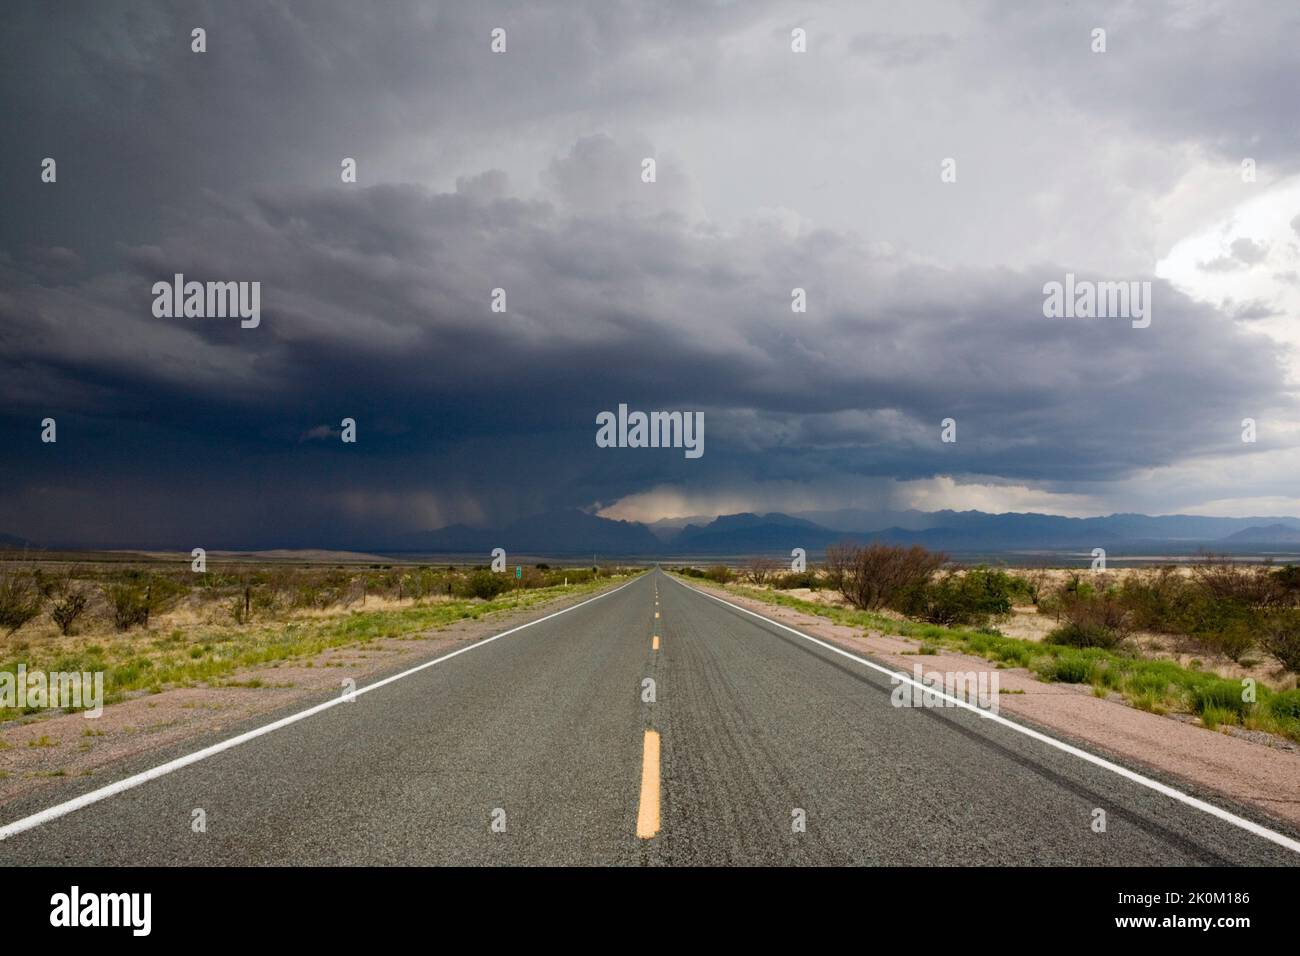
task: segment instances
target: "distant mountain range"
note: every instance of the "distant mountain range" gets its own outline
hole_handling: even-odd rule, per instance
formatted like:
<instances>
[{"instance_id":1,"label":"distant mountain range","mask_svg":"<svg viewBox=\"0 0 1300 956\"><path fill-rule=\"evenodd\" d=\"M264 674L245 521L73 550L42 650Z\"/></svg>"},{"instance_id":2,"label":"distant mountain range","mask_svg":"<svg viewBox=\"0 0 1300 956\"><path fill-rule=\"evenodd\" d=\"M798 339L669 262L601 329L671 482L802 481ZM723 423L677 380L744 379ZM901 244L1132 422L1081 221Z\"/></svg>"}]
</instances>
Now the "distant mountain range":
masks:
<instances>
[{"instance_id":1,"label":"distant mountain range","mask_svg":"<svg viewBox=\"0 0 1300 956\"><path fill-rule=\"evenodd\" d=\"M848 509L833 511L728 515L664 520L650 524L607 519L575 508L529 516L499 527L478 527L460 524L406 534L388 540L296 545L345 548L379 554L480 555L485 561L493 548L505 548L508 554L571 556L590 555L597 558L787 556L798 546L814 557L836 542L875 540L899 544L917 544L958 555L1009 552L1088 552L1102 546L1110 556L1152 554L1194 554L1199 551L1300 553L1300 517L1227 518L1187 515L1118 514L1090 519L1028 513L990 514L976 511L876 512ZM40 546L15 536L0 534L0 551L36 550ZM285 546L277 543L250 543L262 549Z\"/></svg>"},{"instance_id":2,"label":"distant mountain range","mask_svg":"<svg viewBox=\"0 0 1300 956\"><path fill-rule=\"evenodd\" d=\"M474 528L460 524L410 535L399 542L400 550L440 553L488 553L494 546L531 554L598 554L608 556L698 555L731 556L758 554L785 555L798 546L812 555L841 540L916 544L953 553L1082 550L1103 547L1114 553L1194 553L1199 550L1288 549L1300 544L1300 519L1291 517L1227 518L1187 515L1156 516L1119 514L1088 519L1028 513L989 514L980 512L818 512L799 515L746 513L651 524L612 520L574 509L533 516L500 528ZM812 514L838 524L833 526L811 519ZM873 520L892 522L870 527Z\"/></svg>"},{"instance_id":3,"label":"distant mountain range","mask_svg":"<svg viewBox=\"0 0 1300 956\"><path fill-rule=\"evenodd\" d=\"M1281 523L1276 523L1265 526L1247 528L1229 535L1222 539L1224 543L1256 545L1300 544L1300 529Z\"/></svg>"}]
</instances>

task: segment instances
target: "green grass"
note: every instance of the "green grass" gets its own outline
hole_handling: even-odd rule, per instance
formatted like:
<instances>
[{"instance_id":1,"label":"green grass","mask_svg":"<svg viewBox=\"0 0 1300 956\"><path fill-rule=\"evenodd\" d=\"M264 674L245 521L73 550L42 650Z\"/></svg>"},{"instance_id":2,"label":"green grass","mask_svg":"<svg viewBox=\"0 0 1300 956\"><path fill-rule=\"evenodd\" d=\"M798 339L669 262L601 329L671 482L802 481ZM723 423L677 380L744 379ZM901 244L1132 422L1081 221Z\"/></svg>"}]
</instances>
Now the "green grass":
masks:
<instances>
[{"instance_id":1,"label":"green grass","mask_svg":"<svg viewBox=\"0 0 1300 956\"><path fill-rule=\"evenodd\" d=\"M1006 667L1025 668L1043 681L1091 685L1099 697L1114 691L1137 708L1159 714L1174 712L1198 715L1206 727L1232 724L1272 733L1300 743L1300 689L1278 692L1259 684L1255 704L1242 700L1242 684L1167 660L1143 658L1116 650L1072 647L1009 637L985 631L946 627L890 617L879 613L825 605L770 591L729 584L726 590L766 603L826 618L843 625L922 641L922 654L944 647L981 657Z\"/></svg>"},{"instance_id":2,"label":"green grass","mask_svg":"<svg viewBox=\"0 0 1300 956\"><path fill-rule=\"evenodd\" d=\"M290 621L197 627L188 636L181 632L134 631L59 645L37 641L8 649L13 658L0 662L0 671L15 672L21 662L31 671L104 672L104 703L114 703L135 692L157 693L169 688L224 684L237 671L288 661L307 662L326 650L363 645L379 639L413 639L423 632L443 628L457 621L528 609L563 596L593 593L618 582L607 577L564 586L511 590L489 600L468 598L375 611L349 610L332 617L311 617ZM17 718L25 712L14 708L0 708L0 722ZM242 686L260 686L256 678L242 682ZM37 713L40 709L28 707L25 713Z\"/></svg>"}]
</instances>

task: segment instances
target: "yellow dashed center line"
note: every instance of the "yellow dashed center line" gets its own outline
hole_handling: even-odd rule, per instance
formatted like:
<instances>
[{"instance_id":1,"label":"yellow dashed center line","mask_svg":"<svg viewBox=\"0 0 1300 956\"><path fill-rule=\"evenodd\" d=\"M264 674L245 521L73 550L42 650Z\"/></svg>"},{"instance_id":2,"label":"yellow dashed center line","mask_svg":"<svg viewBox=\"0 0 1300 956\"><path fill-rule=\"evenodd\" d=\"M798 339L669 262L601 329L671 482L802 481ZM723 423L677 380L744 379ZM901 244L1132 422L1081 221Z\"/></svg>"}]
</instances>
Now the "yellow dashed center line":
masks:
<instances>
[{"instance_id":1,"label":"yellow dashed center line","mask_svg":"<svg viewBox=\"0 0 1300 956\"><path fill-rule=\"evenodd\" d=\"M659 620L660 614L657 610L655 613L655 618Z\"/></svg>"},{"instance_id":2,"label":"yellow dashed center line","mask_svg":"<svg viewBox=\"0 0 1300 956\"><path fill-rule=\"evenodd\" d=\"M655 730L645 730L642 774L639 809L637 823L637 837L643 839L649 839L656 835L660 826L660 736Z\"/></svg>"},{"instance_id":3,"label":"yellow dashed center line","mask_svg":"<svg viewBox=\"0 0 1300 956\"><path fill-rule=\"evenodd\" d=\"M652 650L658 651L659 647L659 640L660 640L658 635L654 635L652 641Z\"/></svg>"}]
</instances>

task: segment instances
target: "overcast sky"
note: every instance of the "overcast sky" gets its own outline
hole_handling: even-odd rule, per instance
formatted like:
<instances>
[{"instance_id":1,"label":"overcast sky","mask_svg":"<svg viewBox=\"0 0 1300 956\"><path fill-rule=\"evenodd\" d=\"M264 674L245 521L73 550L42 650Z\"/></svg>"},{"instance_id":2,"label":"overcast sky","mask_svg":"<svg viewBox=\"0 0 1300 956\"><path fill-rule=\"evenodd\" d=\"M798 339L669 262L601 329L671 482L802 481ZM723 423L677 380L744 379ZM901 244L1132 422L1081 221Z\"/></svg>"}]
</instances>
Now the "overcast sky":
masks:
<instances>
[{"instance_id":1,"label":"overcast sky","mask_svg":"<svg viewBox=\"0 0 1300 956\"><path fill-rule=\"evenodd\" d=\"M48 543L367 546L392 534L460 521L495 524L550 508L577 507L625 518L840 507L1299 515L1300 249L1300 6L1293 3L768 3L764 2L105 3L6 3L0 13L0 530ZM1123 318L1045 319L1043 285L1072 273L1087 280L1152 282L1153 322L1142 330ZM261 326L243 330L236 318L155 318L151 286L180 272L190 279L261 282ZM595 415L619 407L704 412L705 451L597 448ZM807 289L807 313L791 312L792 288ZM342 418L356 419L357 443L339 440ZM341 181L343 158L356 158L358 182ZM957 442L940 441L942 419L956 419ZM40 441L45 417L57 420L57 443ZM57 182L41 182L43 158L57 160ZM206 29L207 52L191 52L193 28ZM496 287L507 290L507 313L489 309ZM641 181L643 158L656 159L656 182ZM1245 417L1257 421L1257 442L1241 441ZM807 52L791 51L794 29L806 30ZM496 27L506 30L506 52L489 48Z\"/></svg>"}]
</instances>

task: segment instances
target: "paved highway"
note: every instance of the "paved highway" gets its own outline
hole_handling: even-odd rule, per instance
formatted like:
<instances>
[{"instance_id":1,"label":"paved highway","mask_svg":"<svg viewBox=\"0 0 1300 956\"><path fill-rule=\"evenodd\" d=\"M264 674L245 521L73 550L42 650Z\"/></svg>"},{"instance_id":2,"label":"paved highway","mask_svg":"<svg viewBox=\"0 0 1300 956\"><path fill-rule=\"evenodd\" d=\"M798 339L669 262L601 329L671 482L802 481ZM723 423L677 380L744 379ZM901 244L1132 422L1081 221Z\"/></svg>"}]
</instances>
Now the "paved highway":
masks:
<instances>
[{"instance_id":1,"label":"paved highway","mask_svg":"<svg viewBox=\"0 0 1300 956\"><path fill-rule=\"evenodd\" d=\"M0 864L154 865L285 864L949 864L1296 864L1300 854L1256 833L965 709L893 707L888 675L696 591L656 569L606 594L307 716L70 811L57 807L43 823L30 819L50 801L8 806L1 814ZM121 771L122 779L198 750L206 741ZM1098 809L1105 811L1105 833L1093 830ZM81 787L88 794L107 782L98 776ZM192 826L200 809L207 831ZM1234 815L1249 813L1215 800Z\"/></svg>"}]
</instances>

